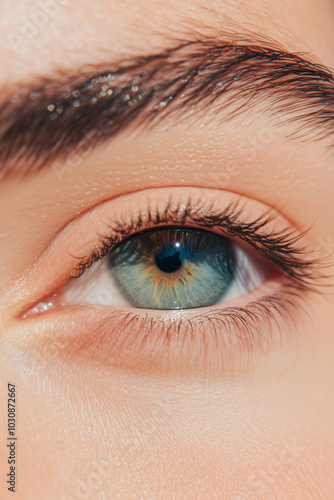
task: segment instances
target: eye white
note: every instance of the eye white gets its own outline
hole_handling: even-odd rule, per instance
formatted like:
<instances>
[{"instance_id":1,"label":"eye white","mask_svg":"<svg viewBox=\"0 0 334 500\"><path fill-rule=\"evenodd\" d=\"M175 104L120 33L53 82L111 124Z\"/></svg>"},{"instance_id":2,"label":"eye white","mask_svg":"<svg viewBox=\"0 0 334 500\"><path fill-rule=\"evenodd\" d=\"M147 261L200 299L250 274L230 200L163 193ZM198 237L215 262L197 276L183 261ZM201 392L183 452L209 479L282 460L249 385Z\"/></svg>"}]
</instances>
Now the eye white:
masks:
<instances>
[{"instance_id":1,"label":"eye white","mask_svg":"<svg viewBox=\"0 0 334 500\"><path fill-rule=\"evenodd\" d=\"M92 304L104 306L126 306L133 307L119 288L113 276L112 268L109 266L108 255L86 270L81 277L72 281L64 288L63 293L62 300L64 304ZM236 273L231 286L219 303L219 304L239 298L249 293L260 286L264 282L268 272L265 265L257 260L251 253L245 250L237 244L235 244L236 266Z\"/></svg>"}]
</instances>

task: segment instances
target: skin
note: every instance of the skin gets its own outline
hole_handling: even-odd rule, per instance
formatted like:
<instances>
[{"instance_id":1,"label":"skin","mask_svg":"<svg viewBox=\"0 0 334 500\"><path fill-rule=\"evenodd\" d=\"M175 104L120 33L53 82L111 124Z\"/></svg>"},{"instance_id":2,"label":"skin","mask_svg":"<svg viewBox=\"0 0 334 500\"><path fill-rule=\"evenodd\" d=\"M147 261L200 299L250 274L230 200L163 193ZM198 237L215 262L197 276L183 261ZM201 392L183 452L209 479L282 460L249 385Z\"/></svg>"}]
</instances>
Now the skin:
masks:
<instances>
[{"instance_id":1,"label":"skin","mask_svg":"<svg viewBox=\"0 0 334 500\"><path fill-rule=\"evenodd\" d=\"M12 498L4 479L8 471L6 439L7 419L7 382L15 383L17 391L18 466L16 499L123 498L330 499L334 497L334 352L333 263L334 241L333 154L327 148L329 141L293 141L286 139L292 126L274 127L268 116L255 107L250 114L222 123L211 109L201 119L175 123L170 119L151 130L132 131L90 153L60 179L52 168L19 182L9 178L0 185L0 274L3 291L0 303L0 361L1 387L0 426L3 430L0 452L1 498ZM136 205L136 193L149 189L147 197L160 197L159 189L179 186L187 195L193 188L208 189L208 196L241 196L264 207L274 207L280 223L292 228L312 226L305 241L316 257L326 258L326 286L319 289L321 293L303 298L312 320L298 316L295 329L284 326L270 348L249 353L226 351L223 359L212 350L198 362L194 349L189 349L181 363L178 343L170 345L171 361L168 365L161 342L153 353L126 344L121 352L111 351L108 358L95 346L86 349L84 339L102 330L93 308L86 307L86 313L53 311L46 317L17 318L19 313L33 303L41 300L71 262L66 247L77 254L95 234L92 230L113 208L114 201L125 195L119 210ZM37 4L23 0L13 7L8 1L0 9L1 84L11 89L15 82L72 68L151 52L169 46L168 38L192 33L213 34L254 33L271 38L290 51L306 51L311 60L334 68L334 9L332 0L202 2L185 0L108 2L78 0L59 7L59 12L19 47L11 43L10 33L22 33L23 22L32 19ZM270 144L261 140L263 131L269 131ZM252 147L252 161L246 161Z\"/></svg>"}]
</instances>

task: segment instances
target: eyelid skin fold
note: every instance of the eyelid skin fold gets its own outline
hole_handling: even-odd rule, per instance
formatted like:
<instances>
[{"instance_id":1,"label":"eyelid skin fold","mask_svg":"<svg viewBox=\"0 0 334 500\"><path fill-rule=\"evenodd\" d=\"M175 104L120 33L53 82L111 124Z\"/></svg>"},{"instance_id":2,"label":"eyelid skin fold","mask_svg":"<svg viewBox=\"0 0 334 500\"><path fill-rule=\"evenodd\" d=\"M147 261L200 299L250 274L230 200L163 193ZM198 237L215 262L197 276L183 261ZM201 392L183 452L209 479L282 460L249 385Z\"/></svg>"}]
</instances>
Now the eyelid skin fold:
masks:
<instances>
[{"instance_id":1,"label":"eyelid skin fold","mask_svg":"<svg viewBox=\"0 0 334 500\"><path fill-rule=\"evenodd\" d=\"M183 362L204 363L211 350L218 366L236 365L234 360L249 356L250 352L261 352L282 342L282 331L286 337L291 337L294 323L305 313L305 299L316 287L320 275L315 261L309 258L312 243L282 216L262 203L236 194L213 189L189 188L161 188L154 190L146 190L119 197L98 206L74 220L54 239L35 265L27 280L25 289L37 291L25 299L26 307L17 313L22 320L29 323L36 317L41 325L60 324L63 332L69 329L68 323L82 325L81 331L68 336L64 352L85 354L109 364L118 363L117 359L136 369L138 356L144 364L151 360L156 369L176 369ZM217 227L217 220L227 236L245 244L248 248L277 267L279 279L272 279L262 287L233 304L180 311L154 311L129 308L73 305L37 312L36 305L46 302L72 279L79 275L112 246L134 233L154 227L167 227L178 222L181 226L204 227L219 234L221 229Z\"/></svg>"}]
</instances>

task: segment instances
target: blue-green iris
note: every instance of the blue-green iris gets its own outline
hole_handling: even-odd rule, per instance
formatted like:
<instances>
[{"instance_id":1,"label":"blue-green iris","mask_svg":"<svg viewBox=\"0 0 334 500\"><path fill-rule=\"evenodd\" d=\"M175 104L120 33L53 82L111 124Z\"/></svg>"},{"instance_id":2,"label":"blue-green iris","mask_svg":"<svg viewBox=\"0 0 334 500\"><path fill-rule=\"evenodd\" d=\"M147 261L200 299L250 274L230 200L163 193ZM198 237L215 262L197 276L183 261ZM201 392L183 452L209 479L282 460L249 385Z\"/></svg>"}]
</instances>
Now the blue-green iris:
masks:
<instances>
[{"instance_id":1,"label":"blue-green iris","mask_svg":"<svg viewBox=\"0 0 334 500\"><path fill-rule=\"evenodd\" d=\"M176 228L178 229L158 229L135 235L119 245L110 253L109 260L110 270L120 290L133 306L142 308L157 309L173 309L194 308L208 306L216 303L224 297L234 280L236 264L234 245L231 241L218 235L201 230Z\"/></svg>"}]
</instances>

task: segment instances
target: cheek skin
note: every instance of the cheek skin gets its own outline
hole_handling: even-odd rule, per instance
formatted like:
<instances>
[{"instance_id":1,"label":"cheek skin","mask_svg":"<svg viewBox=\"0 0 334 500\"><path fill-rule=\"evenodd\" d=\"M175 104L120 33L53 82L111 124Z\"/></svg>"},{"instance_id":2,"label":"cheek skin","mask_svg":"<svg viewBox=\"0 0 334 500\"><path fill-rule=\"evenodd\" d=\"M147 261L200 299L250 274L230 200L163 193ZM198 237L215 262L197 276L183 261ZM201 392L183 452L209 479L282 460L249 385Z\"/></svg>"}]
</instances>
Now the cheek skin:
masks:
<instances>
[{"instance_id":1,"label":"cheek skin","mask_svg":"<svg viewBox=\"0 0 334 500\"><path fill-rule=\"evenodd\" d=\"M332 498L334 483L331 473L334 466L334 436L332 422L334 411L332 393L332 362L333 342L317 342L310 332L298 332L306 340L300 343L298 354L291 347L284 363L279 355L276 370L268 376L268 369L227 381L200 380L191 377L144 374L120 369L104 369L89 358L78 361L62 354L59 349L51 350L28 348L30 336L18 331L12 341L2 342L1 349L7 356L2 368L9 380L16 380L20 397L20 480L25 496L17 498L36 498L36 491L52 491L51 500L61 498L65 493L77 499L84 498L84 491L102 492L115 498L132 498L140 493L148 498L205 498L223 497L236 499L261 498L289 499ZM319 298L317 324L320 331L328 326L329 312ZM13 340L20 335L22 339L20 347L15 348ZM39 450L31 461L31 452L34 448Z\"/></svg>"},{"instance_id":2,"label":"cheek skin","mask_svg":"<svg viewBox=\"0 0 334 500\"><path fill-rule=\"evenodd\" d=\"M287 499L330 498L334 483L330 479L334 464L334 442L330 417L326 423L321 415L328 411L327 400L328 394L323 394L324 399L315 394L319 390L316 384L311 385L313 373L308 375L304 365L288 370L279 382L276 377L265 381L259 377L243 382L209 384L176 378L167 379L128 373L104 371L83 362L80 366L58 359L38 358L37 353L28 358L16 352L12 364L5 366L7 376L17 379L24 366L31 369L23 381L17 383L20 399L20 481L24 495L17 498L36 498L36 491L51 492L49 499L61 498L65 493L81 499L85 488L122 498L129 498L147 491L147 498L200 498L221 498L222 490L226 498L268 498ZM31 451L38 448L38 452L31 461Z\"/></svg>"}]
</instances>

